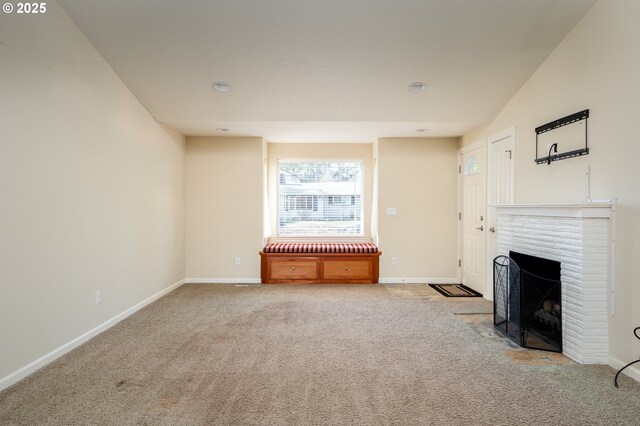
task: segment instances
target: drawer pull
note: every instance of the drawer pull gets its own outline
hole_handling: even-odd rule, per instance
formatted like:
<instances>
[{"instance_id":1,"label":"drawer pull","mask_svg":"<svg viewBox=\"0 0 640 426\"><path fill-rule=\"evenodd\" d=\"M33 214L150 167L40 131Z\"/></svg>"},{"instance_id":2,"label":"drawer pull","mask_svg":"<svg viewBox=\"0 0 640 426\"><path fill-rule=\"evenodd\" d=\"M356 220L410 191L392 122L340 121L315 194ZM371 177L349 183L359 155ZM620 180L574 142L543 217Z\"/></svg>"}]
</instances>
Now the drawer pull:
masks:
<instances>
[{"instance_id":1,"label":"drawer pull","mask_svg":"<svg viewBox=\"0 0 640 426\"><path fill-rule=\"evenodd\" d=\"M295 270L297 268L294 266L293 265L292 270Z\"/></svg>"},{"instance_id":2,"label":"drawer pull","mask_svg":"<svg viewBox=\"0 0 640 426\"><path fill-rule=\"evenodd\" d=\"M344 270L348 270L348 267L346 266L345 265Z\"/></svg>"}]
</instances>

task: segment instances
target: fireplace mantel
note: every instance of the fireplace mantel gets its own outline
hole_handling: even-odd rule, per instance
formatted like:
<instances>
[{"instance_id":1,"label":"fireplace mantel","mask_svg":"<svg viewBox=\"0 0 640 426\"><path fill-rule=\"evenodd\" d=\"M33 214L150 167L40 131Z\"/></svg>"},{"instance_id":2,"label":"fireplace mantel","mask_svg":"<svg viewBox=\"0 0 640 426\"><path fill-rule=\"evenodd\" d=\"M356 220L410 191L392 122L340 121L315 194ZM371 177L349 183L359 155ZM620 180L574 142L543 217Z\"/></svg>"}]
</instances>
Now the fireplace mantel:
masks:
<instances>
[{"instance_id":1,"label":"fireplace mantel","mask_svg":"<svg viewBox=\"0 0 640 426\"><path fill-rule=\"evenodd\" d=\"M524 204L502 205L489 205L496 208L496 214L504 214L528 216L568 217L571 218L611 218L612 204L603 202L595 202L583 204Z\"/></svg>"},{"instance_id":2,"label":"fireplace mantel","mask_svg":"<svg viewBox=\"0 0 640 426\"><path fill-rule=\"evenodd\" d=\"M613 305L614 291L610 274L611 237L615 206L611 203L593 202L585 204L557 204L503 205L495 206L496 220L497 255L508 255L510 250L561 262L563 353L581 363L608 363L608 299L610 294Z\"/></svg>"}]
</instances>

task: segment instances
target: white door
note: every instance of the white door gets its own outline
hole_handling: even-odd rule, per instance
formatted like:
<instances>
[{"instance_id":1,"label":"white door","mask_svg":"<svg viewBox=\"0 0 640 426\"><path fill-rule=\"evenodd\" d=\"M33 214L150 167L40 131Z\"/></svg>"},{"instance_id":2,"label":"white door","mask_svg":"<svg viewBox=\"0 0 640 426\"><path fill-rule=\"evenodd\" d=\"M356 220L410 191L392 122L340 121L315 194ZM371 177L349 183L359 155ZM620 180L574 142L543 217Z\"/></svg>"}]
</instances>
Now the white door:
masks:
<instances>
[{"instance_id":1,"label":"white door","mask_svg":"<svg viewBox=\"0 0 640 426\"><path fill-rule=\"evenodd\" d=\"M485 166L485 148L482 146L462 155L461 162L461 228L462 232L461 263L461 278L463 284L479 292L484 294L486 281L485 272L486 268L485 247Z\"/></svg>"},{"instance_id":2,"label":"white door","mask_svg":"<svg viewBox=\"0 0 640 426\"><path fill-rule=\"evenodd\" d=\"M493 300L493 260L497 254L497 234L499 230L496 223L495 205L513 204L515 200L515 128L510 128L488 138L488 173L487 196L487 272L487 282L485 295L488 299Z\"/></svg>"}]
</instances>

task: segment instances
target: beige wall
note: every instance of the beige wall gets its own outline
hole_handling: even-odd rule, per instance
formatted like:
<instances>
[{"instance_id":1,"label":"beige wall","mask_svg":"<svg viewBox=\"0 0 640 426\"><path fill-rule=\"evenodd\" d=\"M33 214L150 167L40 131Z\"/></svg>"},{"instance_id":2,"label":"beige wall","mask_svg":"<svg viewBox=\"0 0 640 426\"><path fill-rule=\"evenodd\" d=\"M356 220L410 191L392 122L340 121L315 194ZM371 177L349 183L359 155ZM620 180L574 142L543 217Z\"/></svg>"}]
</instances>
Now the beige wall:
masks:
<instances>
[{"instance_id":1,"label":"beige wall","mask_svg":"<svg viewBox=\"0 0 640 426\"><path fill-rule=\"evenodd\" d=\"M456 240L457 180L457 138L381 138L379 142L379 244L383 254L380 261L380 279L401 278L415 279L432 278L455 278L457 257ZM397 216L385 215L386 208L397 208ZM398 265L392 265L391 257L398 257Z\"/></svg>"},{"instance_id":2,"label":"beige wall","mask_svg":"<svg viewBox=\"0 0 640 426\"><path fill-rule=\"evenodd\" d=\"M187 142L186 165L186 253L186 276L189 280L196 279L204 281L208 279L260 279L260 261L258 253L262 246L263 210L263 142L261 138L224 138L188 137ZM240 265L235 265L235 257L240 257Z\"/></svg>"},{"instance_id":3,"label":"beige wall","mask_svg":"<svg viewBox=\"0 0 640 426\"><path fill-rule=\"evenodd\" d=\"M34 17L0 14L0 193L0 387L11 382L20 369L184 278L183 209L184 138L158 124L130 92L82 34L54 2L49 2L47 13ZM102 290L102 304L95 305L95 292Z\"/></svg>"},{"instance_id":4,"label":"beige wall","mask_svg":"<svg viewBox=\"0 0 640 426\"><path fill-rule=\"evenodd\" d=\"M596 198L618 197L617 237L617 312L610 322L610 355L625 362L636 359L640 349L640 342L632 336L633 327L640 325L640 170L637 163L640 156L640 126L638 101L640 97L640 22L640 2L633 0L604 1L600 0L510 101L489 126L467 134L462 139L462 144L466 145L513 125L517 125L516 182L516 203L558 202L584 202L586 198L585 171L588 164L591 169L591 197ZM535 165L535 128L554 119L589 108L589 156L559 161L550 165Z\"/></svg>"},{"instance_id":5,"label":"beige wall","mask_svg":"<svg viewBox=\"0 0 640 426\"><path fill-rule=\"evenodd\" d=\"M363 179L364 185L364 233L366 237L370 237L370 227L373 184L373 144L341 143L315 144L283 144L269 143L268 148L268 177L270 218L273 235L277 232L277 218L276 214L277 198L277 159L335 159L358 160L363 161L364 173Z\"/></svg>"}]
</instances>

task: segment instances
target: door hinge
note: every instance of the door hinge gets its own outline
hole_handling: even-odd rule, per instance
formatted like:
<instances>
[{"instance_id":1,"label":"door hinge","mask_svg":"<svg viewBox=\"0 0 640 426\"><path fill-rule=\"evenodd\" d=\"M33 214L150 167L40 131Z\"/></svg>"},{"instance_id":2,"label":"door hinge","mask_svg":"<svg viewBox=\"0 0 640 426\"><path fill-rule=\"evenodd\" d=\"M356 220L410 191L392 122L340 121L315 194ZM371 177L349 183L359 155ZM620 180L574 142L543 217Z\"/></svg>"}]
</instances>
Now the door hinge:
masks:
<instances>
[{"instance_id":1,"label":"door hinge","mask_svg":"<svg viewBox=\"0 0 640 426\"><path fill-rule=\"evenodd\" d=\"M459 258L458 263L458 267L461 267L461 261Z\"/></svg>"},{"instance_id":2,"label":"door hinge","mask_svg":"<svg viewBox=\"0 0 640 426\"><path fill-rule=\"evenodd\" d=\"M458 173L461 173L461 165L459 165L458 168Z\"/></svg>"},{"instance_id":3,"label":"door hinge","mask_svg":"<svg viewBox=\"0 0 640 426\"><path fill-rule=\"evenodd\" d=\"M461 212L459 212L458 215L458 220L461 220Z\"/></svg>"}]
</instances>

